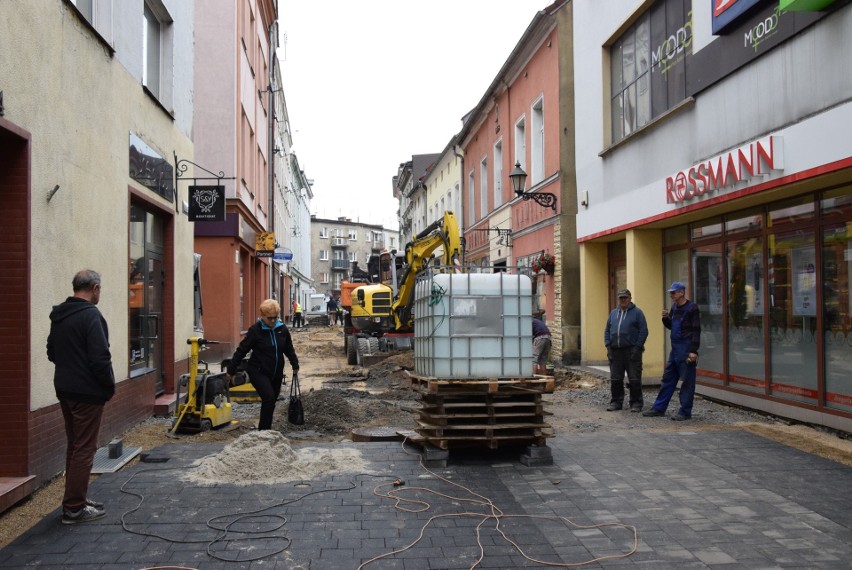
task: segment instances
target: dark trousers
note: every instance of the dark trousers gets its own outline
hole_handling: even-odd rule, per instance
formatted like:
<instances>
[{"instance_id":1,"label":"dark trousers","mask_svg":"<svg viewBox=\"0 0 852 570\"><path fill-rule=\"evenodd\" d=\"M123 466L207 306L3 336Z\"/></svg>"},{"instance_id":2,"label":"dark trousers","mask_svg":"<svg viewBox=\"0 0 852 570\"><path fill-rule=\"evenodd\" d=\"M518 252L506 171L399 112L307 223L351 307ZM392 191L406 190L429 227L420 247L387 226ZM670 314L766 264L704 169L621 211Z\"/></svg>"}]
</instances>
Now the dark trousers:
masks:
<instances>
[{"instance_id":1,"label":"dark trousers","mask_svg":"<svg viewBox=\"0 0 852 570\"><path fill-rule=\"evenodd\" d=\"M610 358L611 402L622 407L625 395L624 382L625 371L627 373L629 388L629 403L631 407L635 405L641 407L643 403L642 384L642 350L634 350L634 346L624 348L610 348Z\"/></svg>"},{"instance_id":2,"label":"dark trousers","mask_svg":"<svg viewBox=\"0 0 852 570\"><path fill-rule=\"evenodd\" d=\"M91 471L95 454L97 450L97 443L104 406L60 399L60 405L63 415L67 440L65 476L65 489L62 505L65 510L77 511L85 506Z\"/></svg>"},{"instance_id":3,"label":"dark trousers","mask_svg":"<svg viewBox=\"0 0 852 570\"><path fill-rule=\"evenodd\" d=\"M298 312L294 314L293 320L293 324L294 328L298 328L302 326L302 312Z\"/></svg>"},{"instance_id":4,"label":"dark trousers","mask_svg":"<svg viewBox=\"0 0 852 570\"><path fill-rule=\"evenodd\" d=\"M281 392L283 377L276 380L269 377L263 374L251 374L250 381L261 399L261 406L258 430L266 430L271 429L274 412L277 400Z\"/></svg>"}]
</instances>

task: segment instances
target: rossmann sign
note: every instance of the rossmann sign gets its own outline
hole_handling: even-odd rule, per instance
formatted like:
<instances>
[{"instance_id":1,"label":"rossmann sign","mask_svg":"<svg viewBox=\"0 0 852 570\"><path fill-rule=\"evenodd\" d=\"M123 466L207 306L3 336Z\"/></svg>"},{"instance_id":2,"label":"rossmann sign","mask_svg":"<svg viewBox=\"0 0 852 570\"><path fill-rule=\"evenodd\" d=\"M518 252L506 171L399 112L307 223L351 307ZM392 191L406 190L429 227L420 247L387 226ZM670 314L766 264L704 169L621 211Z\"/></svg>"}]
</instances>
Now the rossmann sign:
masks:
<instances>
[{"instance_id":1,"label":"rossmann sign","mask_svg":"<svg viewBox=\"0 0 852 570\"><path fill-rule=\"evenodd\" d=\"M768 176L771 172L783 170L783 159L782 136L768 136L702 162L665 179L666 200L668 204L683 204L699 199L704 196L721 193L734 187L739 183L757 177Z\"/></svg>"}]
</instances>

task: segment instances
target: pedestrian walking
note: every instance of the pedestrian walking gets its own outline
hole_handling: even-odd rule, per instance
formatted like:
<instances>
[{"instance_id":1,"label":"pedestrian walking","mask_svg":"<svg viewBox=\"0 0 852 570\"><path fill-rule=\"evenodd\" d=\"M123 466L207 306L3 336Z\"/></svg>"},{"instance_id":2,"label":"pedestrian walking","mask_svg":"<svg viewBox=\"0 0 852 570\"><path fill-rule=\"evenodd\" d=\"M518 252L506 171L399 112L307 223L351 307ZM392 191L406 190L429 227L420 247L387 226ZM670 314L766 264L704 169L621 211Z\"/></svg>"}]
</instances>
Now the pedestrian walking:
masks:
<instances>
[{"instance_id":1,"label":"pedestrian walking","mask_svg":"<svg viewBox=\"0 0 852 570\"><path fill-rule=\"evenodd\" d=\"M611 399L607 411L622 410L625 396L624 381L625 372L627 373L629 390L629 405L631 412L641 412L643 407L642 380L642 356L648 333L647 323L643 312L632 301L632 294L627 288L618 292L618 306L613 309L608 318L604 333L604 342L606 347L610 370Z\"/></svg>"},{"instance_id":2,"label":"pedestrian walking","mask_svg":"<svg viewBox=\"0 0 852 570\"><path fill-rule=\"evenodd\" d=\"M644 416L653 417L663 416L672 397L678 381L681 382L679 397L680 407L677 413L670 418L675 421L683 421L691 419L695 389L697 361L701 330L699 306L686 298L685 285L677 281L671 284L669 291L672 301L671 309L662 311L662 321L665 327L669 328L672 348L662 377L660 391L651 409L643 413Z\"/></svg>"},{"instance_id":3,"label":"pedestrian walking","mask_svg":"<svg viewBox=\"0 0 852 570\"><path fill-rule=\"evenodd\" d=\"M534 314L532 319L533 337L533 370L534 374L547 375L547 362L549 358L552 344L551 333L549 329L544 322L543 318L544 314L543 311Z\"/></svg>"},{"instance_id":4,"label":"pedestrian walking","mask_svg":"<svg viewBox=\"0 0 852 570\"><path fill-rule=\"evenodd\" d=\"M101 277L96 271L82 269L72 279L73 294L60 304L53 307L49 317L51 322L47 345L47 357L55 365L54 386L63 416L67 442L65 469L65 482L61 520L62 524L75 524L98 519L106 515L103 503L87 498L89 481L97 446L100 427L105 403L115 394L115 380L112 366L107 322L97 307L101 292Z\"/></svg>"},{"instance_id":5,"label":"pedestrian walking","mask_svg":"<svg viewBox=\"0 0 852 570\"><path fill-rule=\"evenodd\" d=\"M280 305L273 299L267 299L261 303L259 308L260 316L250 328L234 353L227 368L228 380L236 373L239 365L250 352L251 354L245 368L250 382L262 400L258 430L266 430L271 429L276 402L280 393L284 376L285 356L289 360L294 377L298 374L299 364L290 333L280 318Z\"/></svg>"}]
</instances>

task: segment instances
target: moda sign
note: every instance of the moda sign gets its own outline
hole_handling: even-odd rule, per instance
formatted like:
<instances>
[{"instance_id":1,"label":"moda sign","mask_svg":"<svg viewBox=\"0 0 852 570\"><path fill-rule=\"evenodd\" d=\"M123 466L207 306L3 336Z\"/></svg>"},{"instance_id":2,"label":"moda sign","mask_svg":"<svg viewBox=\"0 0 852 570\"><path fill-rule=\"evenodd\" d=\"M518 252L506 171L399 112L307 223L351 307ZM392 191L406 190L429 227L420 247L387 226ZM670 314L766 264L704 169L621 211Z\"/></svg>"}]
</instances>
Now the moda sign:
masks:
<instances>
[{"instance_id":1,"label":"moda sign","mask_svg":"<svg viewBox=\"0 0 852 570\"><path fill-rule=\"evenodd\" d=\"M773 171L783 170L783 159L782 136L768 136L702 162L665 179L666 200L668 204L681 204L732 188L741 182L756 177L769 175Z\"/></svg>"}]
</instances>

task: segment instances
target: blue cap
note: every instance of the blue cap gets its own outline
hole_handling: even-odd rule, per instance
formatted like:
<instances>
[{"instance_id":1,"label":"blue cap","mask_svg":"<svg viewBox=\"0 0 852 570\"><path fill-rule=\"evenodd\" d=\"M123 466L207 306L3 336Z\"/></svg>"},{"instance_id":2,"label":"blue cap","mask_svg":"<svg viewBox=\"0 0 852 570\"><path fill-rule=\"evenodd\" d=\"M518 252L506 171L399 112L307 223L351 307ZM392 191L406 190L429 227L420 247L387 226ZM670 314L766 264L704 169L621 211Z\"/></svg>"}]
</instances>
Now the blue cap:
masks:
<instances>
[{"instance_id":1,"label":"blue cap","mask_svg":"<svg viewBox=\"0 0 852 570\"><path fill-rule=\"evenodd\" d=\"M676 281L671 284L671 285L668 290L669 294L670 293L677 291L685 291L686 289L685 285L681 282L680 281Z\"/></svg>"}]
</instances>

